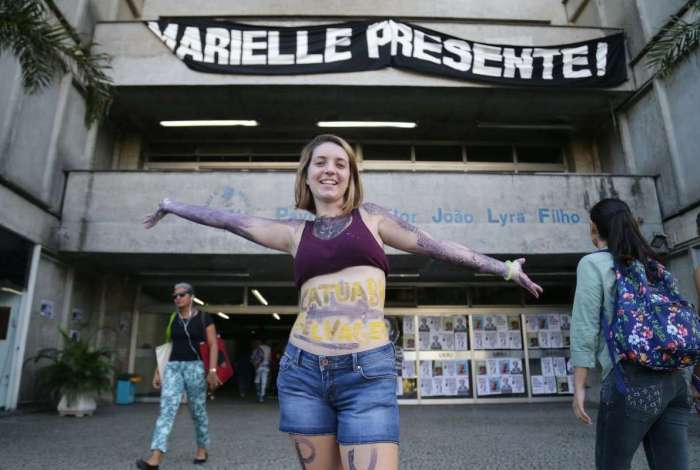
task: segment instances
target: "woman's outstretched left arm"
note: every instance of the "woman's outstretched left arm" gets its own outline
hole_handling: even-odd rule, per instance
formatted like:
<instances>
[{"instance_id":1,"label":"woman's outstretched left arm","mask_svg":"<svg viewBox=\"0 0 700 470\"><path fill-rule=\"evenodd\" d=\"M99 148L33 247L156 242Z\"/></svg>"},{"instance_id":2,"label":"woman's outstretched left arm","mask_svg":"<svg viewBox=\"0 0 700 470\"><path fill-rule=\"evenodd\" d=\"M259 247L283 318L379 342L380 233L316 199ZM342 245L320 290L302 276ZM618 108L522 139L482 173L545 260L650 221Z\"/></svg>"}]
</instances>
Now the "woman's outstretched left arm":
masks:
<instances>
[{"instance_id":1,"label":"woman's outstretched left arm","mask_svg":"<svg viewBox=\"0 0 700 470\"><path fill-rule=\"evenodd\" d=\"M530 280L522 269L525 259L521 258L511 262L509 264L476 252L460 244L454 242L434 239L428 234L417 227L398 218L387 209L372 203L366 203L361 207L372 216L379 218L378 224L379 234L385 244L407 252L429 256L433 258L463 266L481 273L494 274L513 281L527 290L537 298L542 291L541 287Z\"/></svg>"}]
</instances>

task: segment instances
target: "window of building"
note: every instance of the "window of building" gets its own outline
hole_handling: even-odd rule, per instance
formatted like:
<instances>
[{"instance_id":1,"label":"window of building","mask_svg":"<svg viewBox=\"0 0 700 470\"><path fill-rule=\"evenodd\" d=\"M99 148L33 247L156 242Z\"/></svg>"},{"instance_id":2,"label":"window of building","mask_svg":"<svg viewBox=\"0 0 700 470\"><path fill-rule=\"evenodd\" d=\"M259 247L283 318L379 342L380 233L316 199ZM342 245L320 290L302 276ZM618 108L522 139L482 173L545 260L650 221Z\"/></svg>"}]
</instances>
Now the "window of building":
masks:
<instances>
[{"instance_id":1,"label":"window of building","mask_svg":"<svg viewBox=\"0 0 700 470\"><path fill-rule=\"evenodd\" d=\"M522 305L521 288L517 287L503 286L488 286L487 285L470 288L473 306L506 305Z\"/></svg>"},{"instance_id":2,"label":"window of building","mask_svg":"<svg viewBox=\"0 0 700 470\"><path fill-rule=\"evenodd\" d=\"M545 284L543 286L543 290L538 299L528 293L525 294L525 305L573 305L575 287L572 285L549 285Z\"/></svg>"},{"instance_id":3,"label":"window of building","mask_svg":"<svg viewBox=\"0 0 700 470\"><path fill-rule=\"evenodd\" d=\"M406 145L368 144L362 146L363 160L395 161L411 161L411 145Z\"/></svg>"},{"instance_id":4,"label":"window of building","mask_svg":"<svg viewBox=\"0 0 700 470\"><path fill-rule=\"evenodd\" d=\"M463 147L459 145L414 145L415 161L457 162L463 162Z\"/></svg>"},{"instance_id":5,"label":"window of building","mask_svg":"<svg viewBox=\"0 0 700 470\"><path fill-rule=\"evenodd\" d=\"M518 163L533 163L556 164L563 164L562 148L555 146L516 146L517 159Z\"/></svg>"},{"instance_id":6,"label":"window of building","mask_svg":"<svg viewBox=\"0 0 700 470\"><path fill-rule=\"evenodd\" d=\"M416 291L414 287L388 287L386 291L385 307L416 307Z\"/></svg>"},{"instance_id":7,"label":"window of building","mask_svg":"<svg viewBox=\"0 0 700 470\"><path fill-rule=\"evenodd\" d=\"M436 305L444 305L467 306L467 293L466 288L462 287L417 287L417 302L419 306Z\"/></svg>"},{"instance_id":8,"label":"window of building","mask_svg":"<svg viewBox=\"0 0 700 470\"><path fill-rule=\"evenodd\" d=\"M356 144L364 162L363 171L483 171L487 172L550 171L566 171L562 148L555 145L534 145L443 142L373 142L363 143ZM240 141L200 142L154 141L144 144L143 163L144 169L207 170L254 169L283 170L294 171L305 141Z\"/></svg>"},{"instance_id":9,"label":"window of building","mask_svg":"<svg viewBox=\"0 0 700 470\"><path fill-rule=\"evenodd\" d=\"M485 145L467 145L466 148L467 162L492 162L511 163L514 161L512 148L511 146Z\"/></svg>"}]
</instances>

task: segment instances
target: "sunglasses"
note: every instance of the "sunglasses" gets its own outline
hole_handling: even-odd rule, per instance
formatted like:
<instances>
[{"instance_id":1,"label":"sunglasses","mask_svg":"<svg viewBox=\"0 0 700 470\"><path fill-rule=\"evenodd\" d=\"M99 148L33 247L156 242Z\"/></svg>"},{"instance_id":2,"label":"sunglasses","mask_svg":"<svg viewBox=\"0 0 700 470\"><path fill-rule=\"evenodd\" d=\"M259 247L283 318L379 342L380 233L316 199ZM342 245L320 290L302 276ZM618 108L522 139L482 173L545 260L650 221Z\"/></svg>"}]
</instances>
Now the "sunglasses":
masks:
<instances>
[{"instance_id":1,"label":"sunglasses","mask_svg":"<svg viewBox=\"0 0 700 470\"><path fill-rule=\"evenodd\" d=\"M190 295L190 293L186 292L182 293L176 293L172 295L173 300L178 299L176 298L184 297L188 295Z\"/></svg>"}]
</instances>

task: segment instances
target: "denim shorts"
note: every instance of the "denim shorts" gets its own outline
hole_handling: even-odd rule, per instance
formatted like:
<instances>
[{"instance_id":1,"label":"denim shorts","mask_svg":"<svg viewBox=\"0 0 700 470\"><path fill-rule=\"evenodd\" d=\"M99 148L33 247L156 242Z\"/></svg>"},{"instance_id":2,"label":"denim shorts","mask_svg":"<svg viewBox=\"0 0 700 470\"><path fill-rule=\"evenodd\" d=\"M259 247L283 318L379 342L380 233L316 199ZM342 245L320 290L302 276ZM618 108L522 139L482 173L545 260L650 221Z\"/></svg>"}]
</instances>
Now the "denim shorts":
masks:
<instances>
[{"instance_id":1,"label":"denim shorts","mask_svg":"<svg viewBox=\"0 0 700 470\"><path fill-rule=\"evenodd\" d=\"M399 420L396 394L397 376L394 346L389 343L384 346L363 352L333 356L320 356L308 353L289 343L281 360L277 382L280 409L280 431L293 434L308 435L335 435L338 443L342 445L354 445L376 443L399 443Z\"/></svg>"}]
</instances>

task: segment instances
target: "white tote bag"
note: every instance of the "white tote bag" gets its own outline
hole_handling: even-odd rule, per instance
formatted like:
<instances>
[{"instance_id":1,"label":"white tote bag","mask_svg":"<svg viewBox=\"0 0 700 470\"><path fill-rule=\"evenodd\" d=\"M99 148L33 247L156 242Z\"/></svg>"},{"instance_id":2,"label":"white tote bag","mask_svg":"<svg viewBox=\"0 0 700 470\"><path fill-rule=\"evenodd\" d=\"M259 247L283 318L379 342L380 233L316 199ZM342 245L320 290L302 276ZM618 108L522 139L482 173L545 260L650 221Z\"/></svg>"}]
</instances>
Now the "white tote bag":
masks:
<instances>
[{"instance_id":1,"label":"white tote bag","mask_svg":"<svg viewBox=\"0 0 700 470\"><path fill-rule=\"evenodd\" d=\"M162 384L164 382L166 366L169 361L172 350L172 342L167 342L156 347L155 351L156 355L158 369L161 381Z\"/></svg>"}]
</instances>

